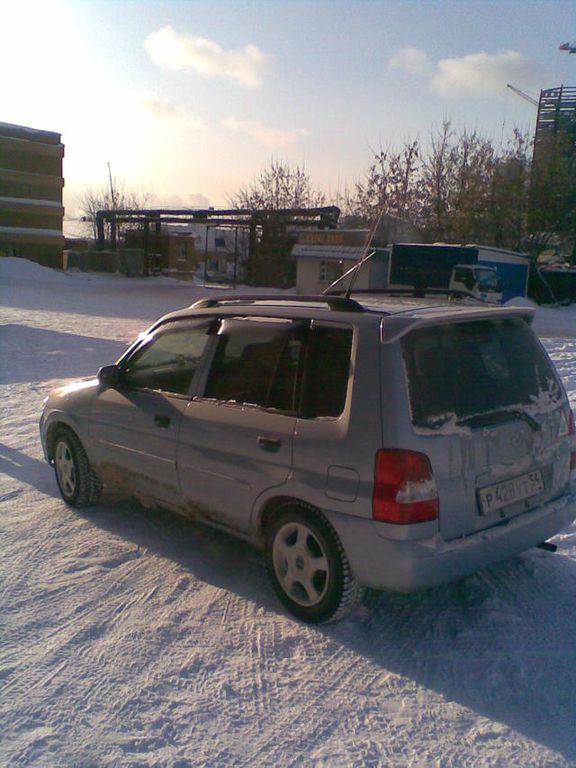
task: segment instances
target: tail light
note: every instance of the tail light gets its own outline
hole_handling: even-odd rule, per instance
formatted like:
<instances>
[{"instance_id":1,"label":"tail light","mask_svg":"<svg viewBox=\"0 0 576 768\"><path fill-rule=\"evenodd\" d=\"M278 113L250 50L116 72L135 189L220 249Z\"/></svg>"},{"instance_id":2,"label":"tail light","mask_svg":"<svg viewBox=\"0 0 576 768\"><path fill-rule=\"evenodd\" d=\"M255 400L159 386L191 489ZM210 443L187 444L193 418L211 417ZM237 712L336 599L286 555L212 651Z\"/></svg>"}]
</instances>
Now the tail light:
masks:
<instances>
[{"instance_id":1,"label":"tail light","mask_svg":"<svg viewBox=\"0 0 576 768\"><path fill-rule=\"evenodd\" d=\"M439 505L437 491L429 459L425 454L404 450L383 450L378 451L376 455L373 497L373 519L394 524L411 524L438 519Z\"/></svg>"}]
</instances>

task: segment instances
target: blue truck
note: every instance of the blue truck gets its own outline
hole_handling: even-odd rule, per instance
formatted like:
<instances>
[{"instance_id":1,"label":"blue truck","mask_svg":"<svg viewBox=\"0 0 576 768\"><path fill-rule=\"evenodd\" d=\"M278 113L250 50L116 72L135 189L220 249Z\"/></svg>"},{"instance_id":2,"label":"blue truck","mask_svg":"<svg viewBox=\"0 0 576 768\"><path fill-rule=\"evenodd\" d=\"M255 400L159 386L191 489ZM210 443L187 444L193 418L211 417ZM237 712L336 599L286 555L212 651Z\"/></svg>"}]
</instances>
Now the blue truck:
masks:
<instances>
[{"instance_id":1,"label":"blue truck","mask_svg":"<svg viewBox=\"0 0 576 768\"><path fill-rule=\"evenodd\" d=\"M515 297L523 297L527 295L530 260L528 256L519 253L480 245L422 244L398 243L386 248L376 248L372 257L364 264L356 282L356 287L371 290L390 288L421 290L438 288L460 290L493 303L505 302Z\"/></svg>"}]
</instances>

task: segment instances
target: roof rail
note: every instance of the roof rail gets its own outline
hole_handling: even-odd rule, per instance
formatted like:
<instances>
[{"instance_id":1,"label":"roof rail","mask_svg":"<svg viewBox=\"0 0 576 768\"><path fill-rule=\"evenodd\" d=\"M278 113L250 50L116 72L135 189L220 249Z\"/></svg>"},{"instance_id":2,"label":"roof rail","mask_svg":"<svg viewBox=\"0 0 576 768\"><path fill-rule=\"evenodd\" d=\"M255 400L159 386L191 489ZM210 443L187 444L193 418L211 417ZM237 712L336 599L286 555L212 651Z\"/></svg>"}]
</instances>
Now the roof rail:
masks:
<instances>
[{"instance_id":1,"label":"roof rail","mask_svg":"<svg viewBox=\"0 0 576 768\"><path fill-rule=\"evenodd\" d=\"M255 304L259 302L275 302L279 304L290 303L317 303L327 305L330 310L348 312L365 312L364 307L358 302L353 299L335 295L291 295L287 296L278 294L240 294L217 298L206 298L198 301L190 306L195 309L201 309L233 304Z\"/></svg>"},{"instance_id":2,"label":"roof rail","mask_svg":"<svg viewBox=\"0 0 576 768\"><path fill-rule=\"evenodd\" d=\"M410 296L416 298L424 298L427 296L447 296L451 298L465 298L472 299L482 304L487 304L487 301L476 296L470 292L464 290L445 288L425 288L407 287L405 288L380 288L354 289L354 294L361 295ZM325 295L325 298L336 297L344 297L340 295L345 293L345 289L333 289L333 292Z\"/></svg>"}]
</instances>

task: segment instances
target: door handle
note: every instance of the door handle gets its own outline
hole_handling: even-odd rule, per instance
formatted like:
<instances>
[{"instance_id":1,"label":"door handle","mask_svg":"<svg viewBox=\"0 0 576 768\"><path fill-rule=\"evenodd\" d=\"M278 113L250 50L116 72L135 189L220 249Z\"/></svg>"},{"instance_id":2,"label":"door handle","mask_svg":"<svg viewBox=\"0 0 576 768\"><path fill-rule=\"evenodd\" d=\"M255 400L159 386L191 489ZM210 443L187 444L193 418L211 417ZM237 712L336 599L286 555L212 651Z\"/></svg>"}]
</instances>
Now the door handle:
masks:
<instances>
[{"instance_id":1,"label":"door handle","mask_svg":"<svg viewBox=\"0 0 576 768\"><path fill-rule=\"evenodd\" d=\"M278 438L267 438L259 435L257 439L260 449L270 452L277 452L281 446L281 440Z\"/></svg>"},{"instance_id":2,"label":"door handle","mask_svg":"<svg viewBox=\"0 0 576 768\"><path fill-rule=\"evenodd\" d=\"M166 416L156 415L154 418L155 425L160 428L164 428L166 429L170 427L171 421L170 417Z\"/></svg>"}]
</instances>

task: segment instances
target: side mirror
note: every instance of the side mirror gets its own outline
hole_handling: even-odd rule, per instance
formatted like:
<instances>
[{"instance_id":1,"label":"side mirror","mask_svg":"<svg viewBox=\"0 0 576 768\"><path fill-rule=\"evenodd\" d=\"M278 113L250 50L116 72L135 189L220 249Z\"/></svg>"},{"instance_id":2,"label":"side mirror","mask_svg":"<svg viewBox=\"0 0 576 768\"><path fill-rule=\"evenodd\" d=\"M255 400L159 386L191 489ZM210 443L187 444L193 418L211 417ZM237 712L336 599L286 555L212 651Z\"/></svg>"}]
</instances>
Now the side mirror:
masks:
<instances>
[{"instance_id":1,"label":"side mirror","mask_svg":"<svg viewBox=\"0 0 576 768\"><path fill-rule=\"evenodd\" d=\"M99 382L106 387L115 388L120 384L120 371L117 365L109 365L100 368L97 375Z\"/></svg>"}]
</instances>

